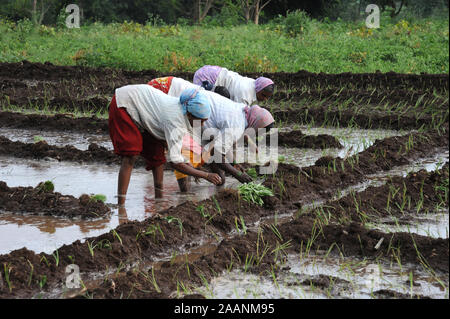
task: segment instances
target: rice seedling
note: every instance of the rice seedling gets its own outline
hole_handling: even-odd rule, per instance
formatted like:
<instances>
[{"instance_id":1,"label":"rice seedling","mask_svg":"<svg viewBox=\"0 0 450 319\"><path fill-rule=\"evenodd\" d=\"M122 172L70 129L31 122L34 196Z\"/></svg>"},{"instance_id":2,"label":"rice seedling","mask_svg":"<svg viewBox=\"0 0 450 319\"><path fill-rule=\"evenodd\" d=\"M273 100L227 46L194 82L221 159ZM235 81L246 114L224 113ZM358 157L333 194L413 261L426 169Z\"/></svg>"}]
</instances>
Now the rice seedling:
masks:
<instances>
[{"instance_id":1,"label":"rice seedling","mask_svg":"<svg viewBox=\"0 0 450 319\"><path fill-rule=\"evenodd\" d=\"M41 264L43 260L44 261L48 268L50 265L45 255L43 255L40 260L40 262Z\"/></svg>"},{"instance_id":2,"label":"rice seedling","mask_svg":"<svg viewBox=\"0 0 450 319\"><path fill-rule=\"evenodd\" d=\"M12 284L10 278L10 276L12 268L9 263L4 263L4 274L5 280L8 286L10 294L12 291Z\"/></svg>"},{"instance_id":3,"label":"rice seedling","mask_svg":"<svg viewBox=\"0 0 450 319\"><path fill-rule=\"evenodd\" d=\"M251 183L247 183L243 184L238 187L238 191L243 200L261 206L265 205L264 204L264 202L262 198L265 196L274 196L273 192L269 189L261 184L256 184L252 182Z\"/></svg>"},{"instance_id":4,"label":"rice seedling","mask_svg":"<svg viewBox=\"0 0 450 319\"><path fill-rule=\"evenodd\" d=\"M90 195L90 200L93 201L99 201L105 203L107 198L106 195L100 194L96 194L91 196Z\"/></svg>"},{"instance_id":5,"label":"rice seedling","mask_svg":"<svg viewBox=\"0 0 450 319\"><path fill-rule=\"evenodd\" d=\"M209 213L205 212L205 205L203 204L201 205L200 205L196 208L196 212L197 210L201 215L202 217L206 219L206 218L210 217Z\"/></svg>"},{"instance_id":6,"label":"rice seedling","mask_svg":"<svg viewBox=\"0 0 450 319\"><path fill-rule=\"evenodd\" d=\"M59 258L59 253L57 248L54 253L52 253L53 258L54 256L55 262L56 267L58 267L60 259Z\"/></svg>"},{"instance_id":7,"label":"rice seedling","mask_svg":"<svg viewBox=\"0 0 450 319\"><path fill-rule=\"evenodd\" d=\"M54 182L47 180L49 181L42 182L38 184L37 189L41 192L46 192L44 193L52 192L54 191L55 187L53 183Z\"/></svg>"},{"instance_id":8,"label":"rice seedling","mask_svg":"<svg viewBox=\"0 0 450 319\"><path fill-rule=\"evenodd\" d=\"M39 286L41 290L42 290L45 285L46 285L47 281L47 276L45 275L41 275L39 281Z\"/></svg>"},{"instance_id":9,"label":"rice seedling","mask_svg":"<svg viewBox=\"0 0 450 319\"><path fill-rule=\"evenodd\" d=\"M258 178L258 174L255 168L249 168L246 172L247 174L253 178L256 178L254 179Z\"/></svg>"},{"instance_id":10,"label":"rice seedling","mask_svg":"<svg viewBox=\"0 0 450 319\"><path fill-rule=\"evenodd\" d=\"M38 135L34 136L33 139L34 143L45 142L45 140L42 136Z\"/></svg>"},{"instance_id":11,"label":"rice seedling","mask_svg":"<svg viewBox=\"0 0 450 319\"><path fill-rule=\"evenodd\" d=\"M235 223L235 227L238 233L238 234L243 233L245 236L247 233L247 228L245 224L245 222L241 214L239 217L239 221L241 226L239 226L238 221L238 219L236 215L234 219Z\"/></svg>"},{"instance_id":12,"label":"rice seedling","mask_svg":"<svg viewBox=\"0 0 450 319\"><path fill-rule=\"evenodd\" d=\"M212 199L216 207L217 212L218 210L219 215L222 215L222 213L220 205L214 195L213 194Z\"/></svg>"},{"instance_id":13,"label":"rice seedling","mask_svg":"<svg viewBox=\"0 0 450 319\"><path fill-rule=\"evenodd\" d=\"M244 266L244 273L248 273L246 272L252 267L255 262L255 258L253 254L250 254L250 256L247 252L245 259Z\"/></svg>"},{"instance_id":14,"label":"rice seedling","mask_svg":"<svg viewBox=\"0 0 450 319\"><path fill-rule=\"evenodd\" d=\"M120 236L115 229L112 229L111 232L113 236L113 238L117 238L122 246L122 240Z\"/></svg>"},{"instance_id":15,"label":"rice seedling","mask_svg":"<svg viewBox=\"0 0 450 319\"><path fill-rule=\"evenodd\" d=\"M27 259L27 262L30 266L30 275L28 281L28 286L29 288L31 284L34 271L34 267L32 263ZM0 280L1 282L1 277Z\"/></svg>"},{"instance_id":16,"label":"rice seedling","mask_svg":"<svg viewBox=\"0 0 450 319\"><path fill-rule=\"evenodd\" d=\"M87 241L87 243L88 249L92 257L94 257L94 249L95 249L97 245L94 245L95 240L94 240L91 242Z\"/></svg>"},{"instance_id":17,"label":"rice seedling","mask_svg":"<svg viewBox=\"0 0 450 319\"><path fill-rule=\"evenodd\" d=\"M183 225L182 221L178 218L172 216L169 216L165 217L165 219L169 224L173 222L173 221L177 222L179 230L180 230L180 234L182 237L183 231Z\"/></svg>"}]
</instances>

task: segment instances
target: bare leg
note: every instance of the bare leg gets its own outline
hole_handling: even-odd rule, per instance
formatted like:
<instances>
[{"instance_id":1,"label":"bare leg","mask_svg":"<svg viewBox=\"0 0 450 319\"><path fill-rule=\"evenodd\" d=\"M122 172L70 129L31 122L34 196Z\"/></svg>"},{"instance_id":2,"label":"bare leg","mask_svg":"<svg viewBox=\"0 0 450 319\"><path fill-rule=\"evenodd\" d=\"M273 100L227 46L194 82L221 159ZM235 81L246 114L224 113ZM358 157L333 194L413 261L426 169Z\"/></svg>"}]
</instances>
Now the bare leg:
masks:
<instances>
[{"instance_id":1,"label":"bare leg","mask_svg":"<svg viewBox=\"0 0 450 319\"><path fill-rule=\"evenodd\" d=\"M190 182L188 177L183 177L185 178L178 179L177 181L181 192L188 192L190 189Z\"/></svg>"},{"instance_id":2,"label":"bare leg","mask_svg":"<svg viewBox=\"0 0 450 319\"><path fill-rule=\"evenodd\" d=\"M122 161L119 173L118 180L118 204L122 206L125 202L130 179L132 170L137 157L138 156L122 156Z\"/></svg>"},{"instance_id":3,"label":"bare leg","mask_svg":"<svg viewBox=\"0 0 450 319\"><path fill-rule=\"evenodd\" d=\"M157 167L153 169L152 169L154 181L155 194L155 198L162 198L163 196L163 185L164 169L164 165L161 165Z\"/></svg>"}]
</instances>

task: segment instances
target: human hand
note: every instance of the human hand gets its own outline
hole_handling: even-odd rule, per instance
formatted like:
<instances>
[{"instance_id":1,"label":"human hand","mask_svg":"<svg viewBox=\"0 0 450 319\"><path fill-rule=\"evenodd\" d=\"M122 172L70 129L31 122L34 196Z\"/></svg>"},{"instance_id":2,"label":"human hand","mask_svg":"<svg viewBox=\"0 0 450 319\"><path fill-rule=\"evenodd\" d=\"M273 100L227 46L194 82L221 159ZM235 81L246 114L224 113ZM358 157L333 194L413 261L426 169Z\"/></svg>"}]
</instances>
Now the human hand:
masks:
<instances>
[{"instance_id":1,"label":"human hand","mask_svg":"<svg viewBox=\"0 0 450 319\"><path fill-rule=\"evenodd\" d=\"M222 183L222 179L221 178L218 174L214 173L207 173L207 177L206 175L205 179L212 183L216 185L220 185Z\"/></svg>"},{"instance_id":2,"label":"human hand","mask_svg":"<svg viewBox=\"0 0 450 319\"><path fill-rule=\"evenodd\" d=\"M238 176L236 176L236 180L237 178L239 182L244 183L248 183L253 181L253 180L248 174L244 173L243 173Z\"/></svg>"}]
</instances>

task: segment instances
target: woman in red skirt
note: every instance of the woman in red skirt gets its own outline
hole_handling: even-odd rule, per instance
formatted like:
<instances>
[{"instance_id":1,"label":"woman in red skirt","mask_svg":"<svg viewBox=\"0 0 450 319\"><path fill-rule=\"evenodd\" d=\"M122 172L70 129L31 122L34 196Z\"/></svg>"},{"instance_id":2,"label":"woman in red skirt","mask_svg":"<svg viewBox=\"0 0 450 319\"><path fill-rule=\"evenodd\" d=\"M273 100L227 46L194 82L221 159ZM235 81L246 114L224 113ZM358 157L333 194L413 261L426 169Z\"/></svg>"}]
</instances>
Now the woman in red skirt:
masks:
<instances>
[{"instance_id":1,"label":"woman in red skirt","mask_svg":"<svg viewBox=\"0 0 450 319\"><path fill-rule=\"evenodd\" d=\"M109 108L109 130L115 153L122 157L122 161L118 179L118 205L124 205L133 166L137 156L141 155L145 158L147 165L146 169L153 172L156 197L162 197L163 179L163 170L166 159L164 153L166 147L168 151L168 159L175 169L187 175L205 179L216 185L222 183L219 174L207 173L196 169L183 157L181 152L183 136L192 131L193 121L198 120L202 123L207 120L211 112L209 101L202 93L194 89L185 90L179 98L171 97L148 85L129 85L116 90Z\"/></svg>"}]
</instances>

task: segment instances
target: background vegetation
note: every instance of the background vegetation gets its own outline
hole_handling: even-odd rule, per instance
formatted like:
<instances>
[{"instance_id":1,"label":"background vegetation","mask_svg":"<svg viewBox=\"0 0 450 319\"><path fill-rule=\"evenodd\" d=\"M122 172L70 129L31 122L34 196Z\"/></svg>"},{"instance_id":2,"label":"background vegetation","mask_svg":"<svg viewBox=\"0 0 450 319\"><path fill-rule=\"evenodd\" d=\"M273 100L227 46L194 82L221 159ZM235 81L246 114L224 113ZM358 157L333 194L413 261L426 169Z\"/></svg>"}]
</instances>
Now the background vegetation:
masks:
<instances>
[{"instance_id":1,"label":"background vegetation","mask_svg":"<svg viewBox=\"0 0 450 319\"><path fill-rule=\"evenodd\" d=\"M167 0L163 1L135 0L129 1L107 0L81 1L27 0L5 0L0 5L0 62L13 62L25 60L36 62L49 61L56 64L122 68L131 70L154 69L165 71L193 71L205 64L216 64L241 72L272 72L279 71L294 72L300 70L329 73L391 71L406 73L449 73L449 49L448 1L437 0L425 1L366 1L378 3L383 11L380 29L366 29L365 24L365 1L346 0L326 1L250 0L209 0L201 1ZM65 24L66 14L63 8L70 3L78 3L82 11L81 29L66 29Z\"/></svg>"}]
</instances>

